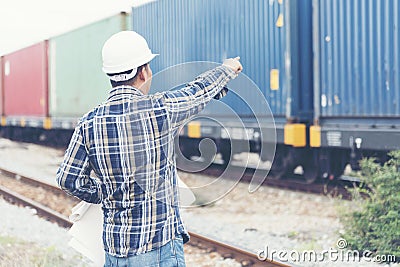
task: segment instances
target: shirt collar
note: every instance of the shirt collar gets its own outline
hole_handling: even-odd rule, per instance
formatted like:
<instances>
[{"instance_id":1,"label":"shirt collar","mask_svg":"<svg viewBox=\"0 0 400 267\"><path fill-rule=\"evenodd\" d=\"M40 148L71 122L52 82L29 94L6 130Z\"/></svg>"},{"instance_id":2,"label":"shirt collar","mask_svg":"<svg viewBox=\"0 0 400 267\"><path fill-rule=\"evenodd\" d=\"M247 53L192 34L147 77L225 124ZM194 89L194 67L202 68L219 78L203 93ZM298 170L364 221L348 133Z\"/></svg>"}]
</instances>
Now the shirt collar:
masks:
<instances>
[{"instance_id":1,"label":"shirt collar","mask_svg":"<svg viewBox=\"0 0 400 267\"><path fill-rule=\"evenodd\" d=\"M115 87L110 90L108 100L109 100L114 97L120 95L134 95L143 96L144 94L138 89L134 87L125 85L123 86L119 86Z\"/></svg>"}]
</instances>

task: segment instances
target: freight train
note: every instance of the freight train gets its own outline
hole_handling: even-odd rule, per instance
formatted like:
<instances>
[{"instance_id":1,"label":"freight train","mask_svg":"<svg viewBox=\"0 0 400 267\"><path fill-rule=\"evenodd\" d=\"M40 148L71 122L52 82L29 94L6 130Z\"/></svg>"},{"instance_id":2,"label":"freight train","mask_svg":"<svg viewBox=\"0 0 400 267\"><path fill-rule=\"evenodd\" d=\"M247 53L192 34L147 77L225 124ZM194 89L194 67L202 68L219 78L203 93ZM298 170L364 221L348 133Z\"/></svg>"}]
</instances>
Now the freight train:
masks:
<instances>
[{"instance_id":1,"label":"freight train","mask_svg":"<svg viewBox=\"0 0 400 267\"><path fill-rule=\"evenodd\" d=\"M201 155L198 148L202 140L211 138L225 163L234 155L246 151L259 154L261 160L273 162L271 170L278 179L299 169L309 183L318 178L334 179L342 174L347 165L357 170L359 158L370 155L385 161L387 151L400 149L400 21L398 0L352 0L158 0L133 9L130 15L123 13L1 57L1 125L3 129L20 129L71 130L80 116L105 99L110 88L108 81L101 71L101 46L111 34L121 30L135 30L146 38L153 51L160 54L151 64L154 73L160 73L164 70L186 62L219 62L228 57L240 56L247 79L240 80L231 86L249 91L247 102L229 93L222 101L233 113L212 105L197 118L186 124L179 134L180 150L185 157ZM168 82L155 80L152 91L162 87ZM268 105L259 105L260 96ZM233 123L236 117L240 118L240 124ZM168 80L175 77L160 75ZM267 119L261 123L256 118ZM211 116L213 121L207 120Z\"/></svg>"}]
</instances>

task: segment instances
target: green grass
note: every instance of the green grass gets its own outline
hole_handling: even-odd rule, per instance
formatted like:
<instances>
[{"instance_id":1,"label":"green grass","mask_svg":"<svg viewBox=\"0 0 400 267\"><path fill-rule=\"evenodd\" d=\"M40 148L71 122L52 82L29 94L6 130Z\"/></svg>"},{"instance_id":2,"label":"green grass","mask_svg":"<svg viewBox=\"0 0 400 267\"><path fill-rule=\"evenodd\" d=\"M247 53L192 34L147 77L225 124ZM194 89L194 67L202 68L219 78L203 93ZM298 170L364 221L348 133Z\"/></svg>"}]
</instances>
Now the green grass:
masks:
<instances>
[{"instance_id":1,"label":"green grass","mask_svg":"<svg viewBox=\"0 0 400 267\"><path fill-rule=\"evenodd\" d=\"M21 240L14 237L6 236L0 236L0 267L69 267L78 266L77 262L70 262L63 258L62 254L53 247L41 247L34 243ZM65 249L71 249L67 245Z\"/></svg>"}]
</instances>

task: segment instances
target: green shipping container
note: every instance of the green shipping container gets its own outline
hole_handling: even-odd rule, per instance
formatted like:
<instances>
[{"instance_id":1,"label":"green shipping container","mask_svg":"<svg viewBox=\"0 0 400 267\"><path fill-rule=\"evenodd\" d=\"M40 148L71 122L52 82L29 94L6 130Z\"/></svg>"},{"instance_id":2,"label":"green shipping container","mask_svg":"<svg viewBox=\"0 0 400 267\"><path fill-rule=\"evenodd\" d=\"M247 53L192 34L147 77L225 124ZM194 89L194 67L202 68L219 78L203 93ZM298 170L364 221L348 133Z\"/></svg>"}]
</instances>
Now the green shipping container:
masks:
<instances>
[{"instance_id":1,"label":"green shipping container","mask_svg":"<svg viewBox=\"0 0 400 267\"><path fill-rule=\"evenodd\" d=\"M131 23L129 14L121 13L117 15L97 22L67 33L60 35L49 40L49 65L50 69L49 80L50 85L49 100L49 113L52 118L76 118L80 117L106 99L111 86L106 76L102 71L102 65L101 52L104 42L113 34L122 30L131 30Z\"/></svg>"}]
</instances>

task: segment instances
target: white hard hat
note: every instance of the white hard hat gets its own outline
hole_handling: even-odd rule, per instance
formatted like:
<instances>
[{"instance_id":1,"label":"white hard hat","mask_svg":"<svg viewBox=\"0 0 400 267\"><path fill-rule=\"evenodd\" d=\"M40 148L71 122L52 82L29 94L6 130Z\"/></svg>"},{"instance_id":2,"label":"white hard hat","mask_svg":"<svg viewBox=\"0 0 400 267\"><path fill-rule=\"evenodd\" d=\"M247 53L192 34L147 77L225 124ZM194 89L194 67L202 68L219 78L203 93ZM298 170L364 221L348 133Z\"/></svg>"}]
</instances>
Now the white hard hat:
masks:
<instances>
[{"instance_id":1,"label":"white hard hat","mask_svg":"<svg viewBox=\"0 0 400 267\"><path fill-rule=\"evenodd\" d=\"M146 40L139 34L133 31L121 31L111 36L105 43L102 50L103 66L103 71L108 74L112 74L124 72L130 70L135 70L132 72L136 73L136 68L149 62L159 54L153 54L149 48Z\"/></svg>"}]
</instances>

